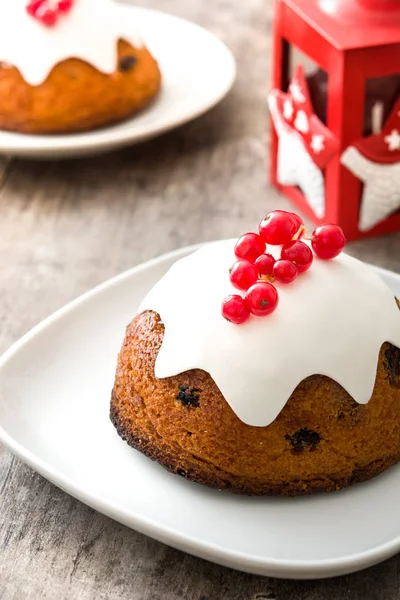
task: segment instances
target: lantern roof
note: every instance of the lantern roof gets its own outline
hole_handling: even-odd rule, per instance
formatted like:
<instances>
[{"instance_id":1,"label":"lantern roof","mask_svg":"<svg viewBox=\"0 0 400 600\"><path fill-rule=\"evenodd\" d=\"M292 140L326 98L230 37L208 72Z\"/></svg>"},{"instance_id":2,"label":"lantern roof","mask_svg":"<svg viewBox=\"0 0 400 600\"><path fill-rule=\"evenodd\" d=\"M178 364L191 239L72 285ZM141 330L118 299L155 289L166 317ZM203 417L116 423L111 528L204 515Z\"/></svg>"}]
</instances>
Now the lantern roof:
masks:
<instances>
[{"instance_id":1,"label":"lantern roof","mask_svg":"<svg viewBox=\"0 0 400 600\"><path fill-rule=\"evenodd\" d=\"M348 50L400 44L400 0L282 0L283 3L305 22L318 32L333 46L340 50Z\"/></svg>"}]
</instances>

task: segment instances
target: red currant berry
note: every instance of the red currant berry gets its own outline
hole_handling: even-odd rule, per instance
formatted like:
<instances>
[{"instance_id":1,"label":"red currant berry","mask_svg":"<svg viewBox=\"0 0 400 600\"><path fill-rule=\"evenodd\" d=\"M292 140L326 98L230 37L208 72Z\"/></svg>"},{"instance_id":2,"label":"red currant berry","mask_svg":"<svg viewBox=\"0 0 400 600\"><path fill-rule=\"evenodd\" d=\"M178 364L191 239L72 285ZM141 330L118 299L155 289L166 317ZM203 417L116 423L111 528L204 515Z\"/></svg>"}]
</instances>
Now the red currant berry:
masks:
<instances>
[{"instance_id":1,"label":"red currant berry","mask_svg":"<svg viewBox=\"0 0 400 600\"><path fill-rule=\"evenodd\" d=\"M274 245L282 245L290 242L298 229L297 222L291 213L280 210L275 210L264 217L259 226L259 231L260 235L267 244Z\"/></svg>"},{"instance_id":2,"label":"red currant berry","mask_svg":"<svg viewBox=\"0 0 400 600\"><path fill-rule=\"evenodd\" d=\"M45 25L49 27L53 26L56 23L57 19L57 14L55 10L53 9L48 8L42 9L40 6L38 10L36 13L36 17Z\"/></svg>"},{"instance_id":3,"label":"red currant berry","mask_svg":"<svg viewBox=\"0 0 400 600\"><path fill-rule=\"evenodd\" d=\"M304 225L303 221L300 216L295 213L292 212L288 213L292 216L296 223L296 225L297 229L298 229Z\"/></svg>"},{"instance_id":4,"label":"red currant berry","mask_svg":"<svg viewBox=\"0 0 400 600\"><path fill-rule=\"evenodd\" d=\"M38 10L44 2L46 0L31 0L26 7L26 9L29 15L34 16L35 16Z\"/></svg>"},{"instance_id":5,"label":"red currant berry","mask_svg":"<svg viewBox=\"0 0 400 600\"><path fill-rule=\"evenodd\" d=\"M258 282L249 288L245 296L245 304L250 313L257 316L264 316L273 312L276 308L278 304L278 294L276 288L271 283L265 282Z\"/></svg>"},{"instance_id":6,"label":"red currant berry","mask_svg":"<svg viewBox=\"0 0 400 600\"><path fill-rule=\"evenodd\" d=\"M301 239L306 231L306 227L304 225L303 221L300 216L295 213L289 213L292 215L296 222L297 229L296 233L292 236L292 241Z\"/></svg>"},{"instance_id":7,"label":"red currant berry","mask_svg":"<svg viewBox=\"0 0 400 600\"><path fill-rule=\"evenodd\" d=\"M282 247L281 258L290 261L294 263L297 268L298 273L302 273L308 270L312 263L313 259L313 255L310 247L303 242L299 241L294 241Z\"/></svg>"},{"instance_id":8,"label":"red currant berry","mask_svg":"<svg viewBox=\"0 0 400 600\"><path fill-rule=\"evenodd\" d=\"M59 0L57 6L58 10L61 12L65 13L69 12L72 7L73 1L74 0Z\"/></svg>"},{"instance_id":9,"label":"red currant berry","mask_svg":"<svg viewBox=\"0 0 400 600\"><path fill-rule=\"evenodd\" d=\"M325 224L316 228L311 237L311 242L313 250L318 257L325 260L332 259L340 254L345 247L346 241L343 231L339 226L331 224Z\"/></svg>"},{"instance_id":10,"label":"red currant berry","mask_svg":"<svg viewBox=\"0 0 400 600\"><path fill-rule=\"evenodd\" d=\"M254 263L257 258L258 257L265 252L265 243L259 235L255 233L247 233L240 237L235 246L234 252L237 258L250 261L250 262Z\"/></svg>"},{"instance_id":11,"label":"red currant berry","mask_svg":"<svg viewBox=\"0 0 400 600\"><path fill-rule=\"evenodd\" d=\"M246 290L257 281L258 276L258 272L256 267L251 263L247 261L242 260L235 262L230 271L230 280L233 285L237 288L242 290Z\"/></svg>"},{"instance_id":12,"label":"red currant berry","mask_svg":"<svg viewBox=\"0 0 400 600\"><path fill-rule=\"evenodd\" d=\"M288 260L278 260L275 264L273 270L273 275L276 281L286 284L293 282L296 278L298 274L298 270L295 264Z\"/></svg>"},{"instance_id":13,"label":"red currant berry","mask_svg":"<svg viewBox=\"0 0 400 600\"><path fill-rule=\"evenodd\" d=\"M260 277L264 276L268 276L272 274L274 265L276 261L274 257L270 254L262 254L255 260L255 266L257 267Z\"/></svg>"},{"instance_id":14,"label":"red currant berry","mask_svg":"<svg viewBox=\"0 0 400 600\"><path fill-rule=\"evenodd\" d=\"M248 310L242 297L238 295L229 295L223 300L222 305L222 316L227 320L231 322L236 324L240 324L247 320L250 314Z\"/></svg>"}]
</instances>

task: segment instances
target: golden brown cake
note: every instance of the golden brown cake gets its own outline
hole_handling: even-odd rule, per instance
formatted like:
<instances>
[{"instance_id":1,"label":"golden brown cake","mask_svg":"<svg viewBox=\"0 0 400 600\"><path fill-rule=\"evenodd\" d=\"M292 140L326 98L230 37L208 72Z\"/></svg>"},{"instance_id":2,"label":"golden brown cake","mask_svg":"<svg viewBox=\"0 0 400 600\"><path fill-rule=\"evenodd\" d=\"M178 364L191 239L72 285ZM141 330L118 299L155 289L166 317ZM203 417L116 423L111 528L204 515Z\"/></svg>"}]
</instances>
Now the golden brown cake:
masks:
<instances>
[{"instance_id":1,"label":"golden brown cake","mask_svg":"<svg viewBox=\"0 0 400 600\"><path fill-rule=\"evenodd\" d=\"M374 394L366 405L357 404L341 386L329 378L317 375L309 377L300 383L275 421L266 427L253 427L245 424L234 413L209 375L198 368L174 377L157 379L154 374L155 361L163 339L164 327L156 313L147 311L135 318L128 328L118 361L116 379L111 402L111 418L121 437L131 445L173 472L208 486L240 493L253 494L295 495L338 490L351 484L371 478L397 462L400 456L400 350L389 344L384 344L380 353Z\"/></svg>"},{"instance_id":2,"label":"golden brown cake","mask_svg":"<svg viewBox=\"0 0 400 600\"><path fill-rule=\"evenodd\" d=\"M211 487L247 494L297 495L337 490L372 477L399 461L400 452L400 311L391 292L371 268L344 254L331 261L315 259L311 268L290 285L275 284L279 294L279 306L273 314L260 318L251 316L243 325L228 324L213 307L225 287L229 289L229 276L222 278L233 251L234 241L228 240L204 248L176 263L147 296L127 330L119 357L111 402L111 419L121 437L132 446L176 474ZM344 330L347 322L352 323L352 330Z\"/></svg>"},{"instance_id":3,"label":"golden brown cake","mask_svg":"<svg viewBox=\"0 0 400 600\"><path fill-rule=\"evenodd\" d=\"M25 38L18 47L15 39L0 38L0 128L25 133L65 133L89 130L120 121L131 116L145 107L158 95L161 83L161 74L156 61L133 31L129 38L123 34L130 30L128 25L121 22L123 15L119 15L120 6L109 0L75 0L68 14L63 15L52 27L47 27L25 11L24 5L19 1L13 4L11 13L6 15L12 28L13 18L24 28ZM28 45L36 50L29 57ZM81 27L90 18L90 28ZM83 43L79 36L87 36ZM31 45L26 41L31 37Z\"/></svg>"}]
</instances>

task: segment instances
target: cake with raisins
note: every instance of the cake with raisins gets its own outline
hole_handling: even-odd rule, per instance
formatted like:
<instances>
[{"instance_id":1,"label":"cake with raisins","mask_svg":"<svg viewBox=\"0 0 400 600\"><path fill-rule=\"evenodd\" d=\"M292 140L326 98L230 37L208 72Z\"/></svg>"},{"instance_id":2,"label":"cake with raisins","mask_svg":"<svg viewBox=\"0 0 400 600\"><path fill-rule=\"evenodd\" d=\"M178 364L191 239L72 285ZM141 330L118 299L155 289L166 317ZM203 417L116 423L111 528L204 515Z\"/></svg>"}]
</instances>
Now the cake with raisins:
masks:
<instances>
[{"instance_id":1,"label":"cake with raisins","mask_svg":"<svg viewBox=\"0 0 400 600\"><path fill-rule=\"evenodd\" d=\"M176 262L148 294L128 328L119 356L111 403L111 419L121 437L132 446L174 473L210 487L246 494L296 495L338 490L373 477L399 461L400 451L400 306L376 270L343 253L330 260L322 260L324 249L316 243L303 242L316 253L310 265L289 285L265 273L254 285L273 285L279 297L279 306L266 317L255 316L248 304L249 317L240 326L221 317L221 300L228 294L237 295L229 270L235 257L235 240L226 240L207 245ZM288 249L266 248L276 259L294 255L292 232ZM330 258L328 248L323 258Z\"/></svg>"},{"instance_id":2,"label":"cake with raisins","mask_svg":"<svg viewBox=\"0 0 400 600\"><path fill-rule=\"evenodd\" d=\"M126 12L132 9L112 0L3 0L0 7L0 129L32 134L55 133L67 133L90 130L123 120L144 108L158 95L161 83L161 74L155 59L132 28L132 16Z\"/></svg>"}]
</instances>

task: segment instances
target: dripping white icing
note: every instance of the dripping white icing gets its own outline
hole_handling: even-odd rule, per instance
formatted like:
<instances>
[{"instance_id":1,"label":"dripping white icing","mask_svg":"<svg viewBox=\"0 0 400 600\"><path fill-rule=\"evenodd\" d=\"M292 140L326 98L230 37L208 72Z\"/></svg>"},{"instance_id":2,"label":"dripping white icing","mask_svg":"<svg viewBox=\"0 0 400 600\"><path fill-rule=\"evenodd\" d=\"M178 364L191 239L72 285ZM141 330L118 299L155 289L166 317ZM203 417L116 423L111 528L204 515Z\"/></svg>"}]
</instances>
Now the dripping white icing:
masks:
<instances>
[{"instance_id":1,"label":"dripping white icing","mask_svg":"<svg viewBox=\"0 0 400 600\"><path fill-rule=\"evenodd\" d=\"M44 81L54 66L63 60L73 57L86 61L103 73L112 73L117 68L117 41L121 37L137 47L142 45L140 39L132 29L129 8L113 0L76 0L70 12L59 19L54 27L47 27L26 13L26 0L0 0L0 62L8 63L18 68L25 80L32 85L38 85Z\"/></svg>"},{"instance_id":2,"label":"dripping white icing","mask_svg":"<svg viewBox=\"0 0 400 600\"><path fill-rule=\"evenodd\" d=\"M228 269L234 261L234 240L226 240L206 246L174 264L168 272L153 288L141 304L139 312L148 309L158 312L165 326L164 339L156 362L155 373L158 378L172 376L193 368L203 369L210 374L233 410L244 423L256 426L267 426L277 417L295 388L306 377L315 374L326 375L340 383L358 403L367 404L373 390L380 347L386 340L400 348L400 313L391 291L370 267L343 253L331 262L315 259L311 268L290 285L278 284L279 304L275 312L267 317L250 317L243 325L234 325L223 319L220 312L222 298L231 293L239 293L230 285Z\"/></svg>"}]
</instances>

